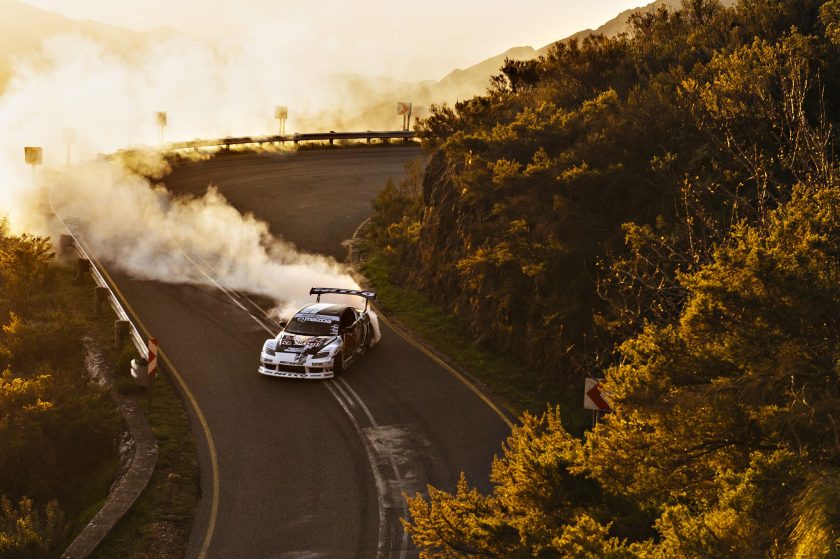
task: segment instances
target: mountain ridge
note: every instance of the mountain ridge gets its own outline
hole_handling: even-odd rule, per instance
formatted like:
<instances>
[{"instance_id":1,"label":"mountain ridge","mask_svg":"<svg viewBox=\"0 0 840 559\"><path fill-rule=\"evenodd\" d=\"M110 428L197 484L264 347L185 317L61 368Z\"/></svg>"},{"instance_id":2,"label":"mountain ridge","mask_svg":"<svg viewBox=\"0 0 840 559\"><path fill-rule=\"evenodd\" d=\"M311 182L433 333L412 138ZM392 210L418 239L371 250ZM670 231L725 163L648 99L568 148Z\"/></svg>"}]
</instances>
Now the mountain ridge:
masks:
<instances>
[{"instance_id":1,"label":"mountain ridge","mask_svg":"<svg viewBox=\"0 0 840 559\"><path fill-rule=\"evenodd\" d=\"M32 6L19 0L0 0L0 46L0 94L4 90L11 76L14 60L18 57L37 51L46 39L59 34L75 34L91 38L102 43L117 53L126 54L152 41L183 35L180 31L170 27L163 26L147 32L138 32L88 19L74 19L58 13Z\"/></svg>"},{"instance_id":2,"label":"mountain ridge","mask_svg":"<svg viewBox=\"0 0 840 559\"><path fill-rule=\"evenodd\" d=\"M682 7L682 0L656 0L648 4L623 11L597 28L579 31L567 37L551 43L537 50L530 46L513 47L502 53L465 68L455 69L438 81L428 81L380 94L381 101L371 104L363 110L357 121L366 123L367 127L392 127L399 119L393 115L396 101L412 102L421 116L426 113L426 105L445 103L451 104L484 93L489 85L490 78L499 73L505 59L527 60L546 55L551 47L557 43L583 39L594 34L602 34L611 38L628 30L628 21L633 14L653 11L663 7L674 9ZM737 0L720 0L723 5L733 5ZM343 123L348 127L353 127L353 123Z\"/></svg>"}]
</instances>

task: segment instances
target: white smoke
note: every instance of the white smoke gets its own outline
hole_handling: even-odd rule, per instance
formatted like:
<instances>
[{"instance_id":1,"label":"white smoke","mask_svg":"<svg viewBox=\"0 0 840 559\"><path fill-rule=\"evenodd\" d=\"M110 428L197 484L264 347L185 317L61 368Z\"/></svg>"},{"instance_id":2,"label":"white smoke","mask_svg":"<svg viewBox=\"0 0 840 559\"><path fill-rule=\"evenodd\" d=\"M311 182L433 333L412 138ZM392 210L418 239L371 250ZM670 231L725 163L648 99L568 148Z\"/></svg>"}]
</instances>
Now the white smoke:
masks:
<instances>
[{"instance_id":1,"label":"white smoke","mask_svg":"<svg viewBox=\"0 0 840 559\"><path fill-rule=\"evenodd\" d=\"M226 288L239 289L297 303L307 298L309 288L315 285L333 285L355 287L355 283L334 260L298 252L292 245L272 236L266 224L250 215L242 215L212 186L202 198L176 199L163 186L151 187L146 180L125 170L122 166L105 160L88 163L53 177L50 200L57 213L71 221L80 223L83 236L95 253L138 278L178 283L208 283L205 273Z\"/></svg>"},{"instance_id":2,"label":"white smoke","mask_svg":"<svg viewBox=\"0 0 840 559\"><path fill-rule=\"evenodd\" d=\"M18 63L0 104L0 216L7 215L13 232L25 231L44 235L57 233L49 218L48 189L57 213L77 219L96 254L135 276L171 282L207 282L184 253L210 266L221 285L264 294L280 300L302 300L311 285L356 286L333 260L299 253L292 245L272 237L264 223L239 213L213 188L201 199L179 200L128 171L115 160L110 162L98 156L124 147L157 143L159 131L154 116L157 111L167 111L166 140L174 140L274 133L274 104L294 105L299 114L309 115L332 102L328 97L319 97L316 77L307 73L300 61L285 61L279 38L265 37L243 45L230 44L220 48L187 39L175 39L127 55L118 55L89 40L73 35L48 40L38 56ZM34 173L23 162L23 146L43 146L45 166ZM73 128L76 140L70 145L73 167L64 167L67 150L65 129ZM165 171L162 161L151 158L145 170Z\"/></svg>"}]
</instances>

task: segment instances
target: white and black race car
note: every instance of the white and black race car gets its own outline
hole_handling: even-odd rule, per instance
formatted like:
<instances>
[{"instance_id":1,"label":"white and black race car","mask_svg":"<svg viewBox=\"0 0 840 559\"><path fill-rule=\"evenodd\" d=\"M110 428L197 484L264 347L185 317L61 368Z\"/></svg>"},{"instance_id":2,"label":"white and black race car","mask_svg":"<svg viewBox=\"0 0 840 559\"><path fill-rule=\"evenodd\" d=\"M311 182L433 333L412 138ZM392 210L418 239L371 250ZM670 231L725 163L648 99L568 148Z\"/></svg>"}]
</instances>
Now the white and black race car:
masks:
<instances>
[{"instance_id":1,"label":"white and black race car","mask_svg":"<svg viewBox=\"0 0 840 559\"><path fill-rule=\"evenodd\" d=\"M276 337L265 341L261 352L258 372L264 375L292 378L317 379L332 378L361 357L378 342L381 336L377 316L369 308L369 301L374 300L376 296L375 292L334 288L312 288L309 293L317 295L316 302L302 307L287 324L281 323L283 329ZM320 297L325 294L351 295L365 298L364 310L345 304L322 303Z\"/></svg>"}]
</instances>

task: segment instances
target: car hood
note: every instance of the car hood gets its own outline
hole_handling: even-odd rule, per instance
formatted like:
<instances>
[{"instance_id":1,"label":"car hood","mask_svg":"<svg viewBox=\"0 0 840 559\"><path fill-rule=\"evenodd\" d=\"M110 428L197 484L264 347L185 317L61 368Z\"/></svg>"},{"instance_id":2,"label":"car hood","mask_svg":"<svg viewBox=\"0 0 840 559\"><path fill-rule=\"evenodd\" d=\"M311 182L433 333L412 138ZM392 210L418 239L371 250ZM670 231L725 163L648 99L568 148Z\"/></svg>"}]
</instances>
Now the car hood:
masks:
<instances>
[{"instance_id":1,"label":"car hood","mask_svg":"<svg viewBox=\"0 0 840 559\"><path fill-rule=\"evenodd\" d=\"M276 339L276 352L286 352L306 354L313 354L317 353L334 341L338 340L338 336L311 336L281 333Z\"/></svg>"}]
</instances>

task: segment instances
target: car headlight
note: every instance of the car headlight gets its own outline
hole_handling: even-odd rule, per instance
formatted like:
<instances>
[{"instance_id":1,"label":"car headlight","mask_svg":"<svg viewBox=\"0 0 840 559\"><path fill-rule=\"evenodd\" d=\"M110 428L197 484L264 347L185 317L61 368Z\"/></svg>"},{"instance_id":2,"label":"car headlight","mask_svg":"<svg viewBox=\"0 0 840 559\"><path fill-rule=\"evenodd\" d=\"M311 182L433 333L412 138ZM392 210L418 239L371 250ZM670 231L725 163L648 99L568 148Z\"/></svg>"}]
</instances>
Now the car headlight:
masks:
<instances>
[{"instance_id":1,"label":"car headlight","mask_svg":"<svg viewBox=\"0 0 840 559\"><path fill-rule=\"evenodd\" d=\"M269 355L275 355L276 346L273 340L270 340L266 341L263 347L263 352Z\"/></svg>"},{"instance_id":2,"label":"car headlight","mask_svg":"<svg viewBox=\"0 0 840 559\"><path fill-rule=\"evenodd\" d=\"M329 351L320 351L314 355L313 359L322 359L327 358L331 356L331 352Z\"/></svg>"}]
</instances>

